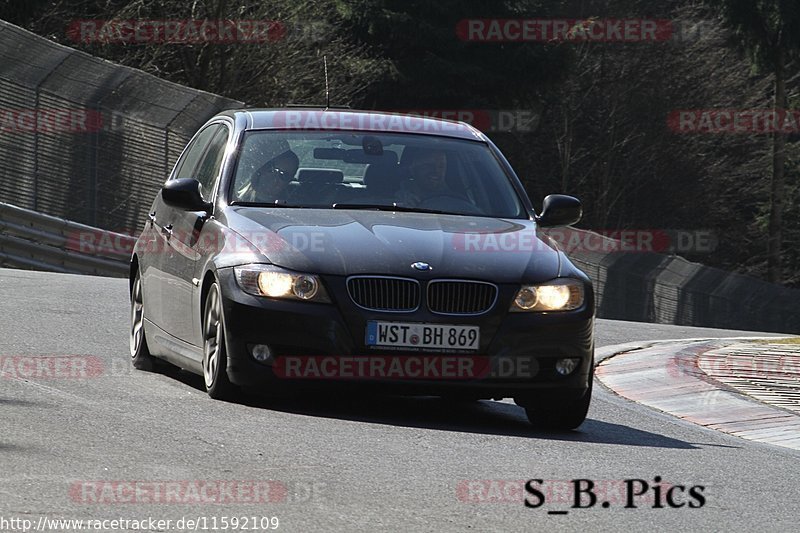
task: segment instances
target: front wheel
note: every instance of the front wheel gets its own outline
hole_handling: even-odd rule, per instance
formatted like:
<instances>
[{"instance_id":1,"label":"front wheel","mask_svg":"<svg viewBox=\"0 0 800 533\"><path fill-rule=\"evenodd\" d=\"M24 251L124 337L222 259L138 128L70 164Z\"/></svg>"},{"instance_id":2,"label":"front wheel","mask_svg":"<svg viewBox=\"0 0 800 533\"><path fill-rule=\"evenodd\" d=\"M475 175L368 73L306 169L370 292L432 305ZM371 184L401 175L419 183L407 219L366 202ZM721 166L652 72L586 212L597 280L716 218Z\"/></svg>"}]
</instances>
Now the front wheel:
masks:
<instances>
[{"instance_id":1,"label":"front wheel","mask_svg":"<svg viewBox=\"0 0 800 533\"><path fill-rule=\"evenodd\" d=\"M230 381L227 374L227 359L225 339L225 331L221 297L218 285L214 282L209 289L206 299L203 317L203 359L202 363L205 386L209 396L215 399L232 399L236 390L235 386Z\"/></svg>"},{"instance_id":2,"label":"front wheel","mask_svg":"<svg viewBox=\"0 0 800 533\"><path fill-rule=\"evenodd\" d=\"M535 405L524 402L522 403L529 421L534 426L550 429L563 430L577 429L586 419L591 400L594 376L594 369L592 368L589 378L588 387L585 393L581 398L555 405Z\"/></svg>"}]
</instances>

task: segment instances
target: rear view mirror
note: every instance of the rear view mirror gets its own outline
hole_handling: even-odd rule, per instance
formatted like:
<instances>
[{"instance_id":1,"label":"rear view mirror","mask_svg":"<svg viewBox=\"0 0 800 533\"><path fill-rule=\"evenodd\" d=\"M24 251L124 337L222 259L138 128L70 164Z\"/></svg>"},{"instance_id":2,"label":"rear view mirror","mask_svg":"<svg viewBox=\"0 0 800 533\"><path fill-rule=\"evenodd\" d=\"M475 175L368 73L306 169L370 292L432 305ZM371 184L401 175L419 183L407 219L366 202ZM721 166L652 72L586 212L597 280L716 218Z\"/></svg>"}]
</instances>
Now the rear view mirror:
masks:
<instances>
[{"instance_id":1,"label":"rear view mirror","mask_svg":"<svg viewBox=\"0 0 800 533\"><path fill-rule=\"evenodd\" d=\"M367 142L367 138L365 138L365 145L364 149L319 148L314 148L313 155L315 159L326 160L335 160L342 161L346 163L363 164L367 164L372 163L381 158L384 153L383 148L379 141L375 144L371 142Z\"/></svg>"},{"instance_id":2,"label":"rear view mirror","mask_svg":"<svg viewBox=\"0 0 800 533\"><path fill-rule=\"evenodd\" d=\"M313 151L313 156L315 159L328 160L336 160L343 161L345 156L344 155L345 150L338 148L315 148Z\"/></svg>"}]
</instances>

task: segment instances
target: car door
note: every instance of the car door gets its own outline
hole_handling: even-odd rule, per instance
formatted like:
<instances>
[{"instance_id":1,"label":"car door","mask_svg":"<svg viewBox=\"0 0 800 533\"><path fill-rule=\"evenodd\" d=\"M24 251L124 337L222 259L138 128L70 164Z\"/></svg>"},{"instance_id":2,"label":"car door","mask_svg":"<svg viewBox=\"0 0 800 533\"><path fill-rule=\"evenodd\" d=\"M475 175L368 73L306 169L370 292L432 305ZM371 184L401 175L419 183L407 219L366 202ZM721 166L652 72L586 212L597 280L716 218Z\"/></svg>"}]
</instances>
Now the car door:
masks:
<instances>
[{"instance_id":1,"label":"car door","mask_svg":"<svg viewBox=\"0 0 800 533\"><path fill-rule=\"evenodd\" d=\"M155 241L148 259L150 265L149 274L144 281L144 298L147 303L147 313L150 320L163 330L174 335L179 331L180 327L174 323L179 310L179 304L172 299L186 288L176 275L178 271L174 264L176 260L172 239L175 234L175 222L180 214L180 210L166 204L158 193L148 220L152 226ZM193 177L214 136L220 130L221 124L210 124L197 133L181 155L169 179ZM189 313L188 307L184 312Z\"/></svg>"},{"instance_id":2,"label":"car door","mask_svg":"<svg viewBox=\"0 0 800 533\"><path fill-rule=\"evenodd\" d=\"M151 237L142 253L140 264L142 269L144 298L146 305L146 318L164 331L170 331L170 324L166 321L167 314L164 309L171 304L165 297L166 289L171 280L165 273L165 266L167 258L170 253L168 238L172 230L171 223L173 208L165 204L160 192L156 196L144 228ZM219 125L212 125L198 132L184 150L168 179L173 179L184 169L191 171L196 168Z\"/></svg>"},{"instance_id":3,"label":"car door","mask_svg":"<svg viewBox=\"0 0 800 533\"><path fill-rule=\"evenodd\" d=\"M164 297L170 302L166 319L170 326L170 333L184 341L197 344L194 334L197 330L195 324L199 320L192 311L193 294L200 289L194 282L198 261L200 257L197 246L200 233L209 213L172 209L168 223L171 227L171 235L167 234L168 253L165 259L164 271L170 282L165 285ZM194 168L180 168L175 178L195 178L201 183L201 193L205 201L212 202L215 185L220 172L230 134L228 128L223 124L212 125L214 129L204 153Z\"/></svg>"}]
</instances>

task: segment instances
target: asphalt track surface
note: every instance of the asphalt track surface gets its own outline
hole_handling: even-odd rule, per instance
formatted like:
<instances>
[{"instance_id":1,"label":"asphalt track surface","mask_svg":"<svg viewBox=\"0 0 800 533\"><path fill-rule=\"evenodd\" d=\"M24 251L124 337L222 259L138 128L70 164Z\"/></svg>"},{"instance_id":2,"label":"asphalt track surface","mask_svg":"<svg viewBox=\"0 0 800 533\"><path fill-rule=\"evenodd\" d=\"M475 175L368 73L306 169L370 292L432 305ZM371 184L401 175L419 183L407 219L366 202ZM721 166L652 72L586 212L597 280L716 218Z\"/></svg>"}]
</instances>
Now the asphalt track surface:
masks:
<instances>
[{"instance_id":1,"label":"asphalt track surface","mask_svg":"<svg viewBox=\"0 0 800 533\"><path fill-rule=\"evenodd\" d=\"M588 420L575 432L544 432L530 427L521 409L507 402L482 402L454 406L433 398L349 398L313 397L279 401L260 399L231 404L207 398L200 378L182 371L164 374L135 371L128 365L128 300L126 280L0 269L0 355L11 373L0 380L0 519L27 518L37 524L40 517L82 519L173 519L170 531L177 531L175 520L205 518L206 530L223 517L279 517L279 531L501 531L565 530L698 531L744 530L797 531L800 453L715 432L623 399L597 384ZM658 339L741 336L753 333L598 320L598 347ZM556 497L537 508L524 507L520 484L537 477L563 489L574 479L590 479L606 491L609 506L571 510L571 493ZM281 489L260 503L249 503L246 490L228 504L200 503L192 492L154 497L153 486L219 484L238 480L260 482ZM83 377L13 374L15 363L35 357L75 355L97 364ZM661 477L664 492L670 485L703 486L703 507L655 508L654 477ZM624 480L643 479L652 487L634 508L625 508ZM152 487L129 502L133 483ZM567 515L548 514L563 509Z\"/></svg>"}]
</instances>

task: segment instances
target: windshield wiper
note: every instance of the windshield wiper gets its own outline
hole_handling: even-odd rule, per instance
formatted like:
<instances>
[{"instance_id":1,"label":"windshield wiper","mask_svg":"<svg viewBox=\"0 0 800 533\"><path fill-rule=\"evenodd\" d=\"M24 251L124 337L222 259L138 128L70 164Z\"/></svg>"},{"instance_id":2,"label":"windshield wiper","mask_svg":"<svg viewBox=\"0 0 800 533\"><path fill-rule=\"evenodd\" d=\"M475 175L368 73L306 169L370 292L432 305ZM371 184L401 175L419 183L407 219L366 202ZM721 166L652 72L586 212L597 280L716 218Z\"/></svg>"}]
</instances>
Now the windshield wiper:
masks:
<instances>
[{"instance_id":1,"label":"windshield wiper","mask_svg":"<svg viewBox=\"0 0 800 533\"><path fill-rule=\"evenodd\" d=\"M438 210L406 206L402 206L395 204L376 204L354 203L336 203L332 205L333 209L373 210L382 211L413 212L454 215L459 215L459 213L455 213Z\"/></svg>"},{"instance_id":2,"label":"windshield wiper","mask_svg":"<svg viewBox=\"0 0 800 533\"><path fill-rule=\"evenodd\" d=\"M273 202L275 203L261 202L253 202L239 201L235 201L228 204L232 206L253 207L285 208L303 208L307 206L288 204L284 202L283 203Z\"/></svg>"}]
</instances>

